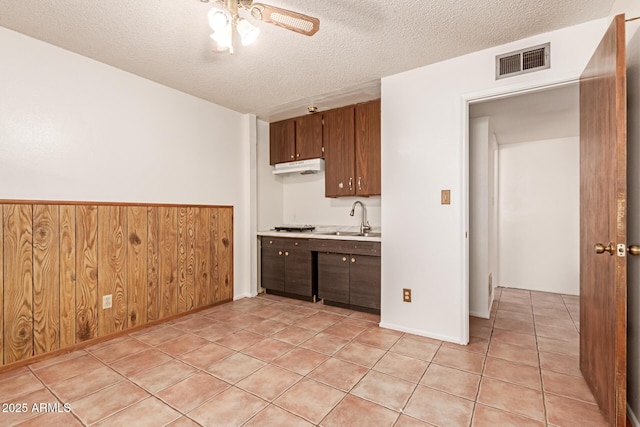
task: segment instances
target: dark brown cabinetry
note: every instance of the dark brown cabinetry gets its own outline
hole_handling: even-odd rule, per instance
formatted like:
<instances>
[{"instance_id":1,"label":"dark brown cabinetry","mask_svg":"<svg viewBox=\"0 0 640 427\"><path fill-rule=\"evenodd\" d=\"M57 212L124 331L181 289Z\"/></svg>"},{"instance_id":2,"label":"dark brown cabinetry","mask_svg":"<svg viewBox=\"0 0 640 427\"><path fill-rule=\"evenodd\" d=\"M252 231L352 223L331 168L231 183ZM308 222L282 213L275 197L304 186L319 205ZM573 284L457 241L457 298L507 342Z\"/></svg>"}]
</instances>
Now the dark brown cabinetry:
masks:
<instances>
[{"instance_id":1,"label":"dark brown cabinetry","mask_svg":"<svg viewBox=\"0 0 640 427\"><path fill-rule=\"evenodd\" d=\"M294 239L261 237L261 285L268 290L299 296L312 298L316 293L315 266L313 254L309 249L309 241L305 239Z\"/></svg>"},{"instance_id":2,"label":"dark brown cabinetry","mask_svg":"<svg viewBox=\"0 0 640 427\"><path fill-rule=\"evenodd\" d=\"M329 240L312 240L310 242L310 249L319 251L318 256L318 297L330 304L347 305L353 308L361 308L376 312L380 310L381 287L380 248L380 243L374 242Z\"/></svg>"},{"instance_id":3,"label":"dark brown cabinetry","mask_svg":"<svg viewBox=\"0 0 640 427\"><path fill-rule=\"evenodd\" d=\"M323 136L325 151L325 197L354 196L369 196L381 194L381 106L380 99L324 112L324 121Z\"/></svg>"},{"instance_id":4,"label":"dark brown cabinetry","mask_svg":"<svg viewBox=\"0 0 640 427\"><path fill-rule=\"evenodd\" d=\"M354 176L355 153L354 148L355 134L354 125L355 110L354 106L349 106L324 112L325 125L323 130L325 146L325 197L332 197L355 195Z\"/></svg>"},{"instance_id":5,"label":"dark brown cabinetry","mask_svg":"<svg viewBox=\"0 0 640 427\"><path fill-rule=\"evenodd\" d=\"M355 185L356 195L364 196L381 195L381 104L380 100L375 100L367 103L357 104L355 108Z\"/></svg>"},{"instance_id":6,"label":"dark brown cabinetry","mask_svg":"<svg viewBox=\"0 0 640 427\"><path fill-rule=\"evenodd\" d=\"M270 124L270 165L300 160L305 160L323 157L323 151L322 114L317 114L276 122Z\"/></svg>"}]
</instances>

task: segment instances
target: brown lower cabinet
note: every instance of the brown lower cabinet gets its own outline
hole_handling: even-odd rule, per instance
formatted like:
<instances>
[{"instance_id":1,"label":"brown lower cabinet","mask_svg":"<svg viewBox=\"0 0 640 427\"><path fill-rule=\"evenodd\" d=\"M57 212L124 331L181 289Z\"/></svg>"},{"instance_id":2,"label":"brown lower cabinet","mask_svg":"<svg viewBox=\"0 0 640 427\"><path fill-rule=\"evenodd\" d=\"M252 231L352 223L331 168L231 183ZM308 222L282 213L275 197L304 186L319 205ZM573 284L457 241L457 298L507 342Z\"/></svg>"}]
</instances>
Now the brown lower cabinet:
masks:
<instances>
[{"instance_id":1,"label":"brown lower cabinet","mask_svg":"<svg viewBox=\"0 0 640 427\"><path fill-rule=\"evenodd\" d=\"M368 241L328 240L317 240L311 239L309 248L318 252L317 258L318 270L318 297L323 299L325 303L334 303L368 311L379 312L381 295L381 272L380 243Z\"/></svg>"},{"instance_id":2,"label":"brown lower cabinet","mask_svg":"<svg viewBox=\"0 0 640 427\"><path fill-rule=\"evenodd\" d=\"M261 285L269 291L303 297L312 298L316 295L315 263L313 254L309 249L308 239L296 239L261 237Z\"/></svg>"},{"instance_id":3,"label":"brown lower cabinet","mask_svg":"<svg viewBox=\"0 0 640 427\"><path fill-rule=\"evenodd\" d=\"M353 254L318 253L318 297L329 303L333 302L343 304L375 310L380 310L381 286L381 280L380 257Z\"/></svg>"},{"instance_id":4,"label":"brown lower cabinet","mask_svg":"<svg viewBox=\"0 0 640 427\"><path fill-rule=\"evenodd\" d=\"M262 236L261 241L261 285L269 293L307 299L312 299L316 296L323 299L325 303L348 307L353 309L379 313L381 294L381 272L380 243L369 241L353 241L334 239L302 239L267 237Z\"/></svg>"}]
</instances>

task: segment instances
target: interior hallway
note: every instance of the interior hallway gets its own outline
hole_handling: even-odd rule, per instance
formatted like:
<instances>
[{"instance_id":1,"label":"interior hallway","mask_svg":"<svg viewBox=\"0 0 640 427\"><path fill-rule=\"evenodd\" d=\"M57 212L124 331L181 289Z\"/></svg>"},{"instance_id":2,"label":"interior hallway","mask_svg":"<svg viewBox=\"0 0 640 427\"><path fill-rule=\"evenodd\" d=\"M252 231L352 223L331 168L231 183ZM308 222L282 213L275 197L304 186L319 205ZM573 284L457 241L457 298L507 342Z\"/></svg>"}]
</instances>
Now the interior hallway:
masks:
<instances>
[{"instance_id":1,"label":"interior hallway","mask_svg":"<svg viewBox=\"0 0 640 427\"><path fill-rule=\"evenodd\" d=\"M491 319L471 319L471 345L460 346L377 327L378 316L271 296L239 300L123 336L80 351L0 374L0 402L26 404L27 412L5 412L18 407L5 405L0 415L1 426L54 425L59 426L102 425L170 426L223 425L269 426L409 426L430 425L453 426L591 426L606 425L578 369L578 337L579 305L577 297L510 289L497 289ZM68 403L72 413L32 413L33 403Z\"/></svg>"}]
</instances>

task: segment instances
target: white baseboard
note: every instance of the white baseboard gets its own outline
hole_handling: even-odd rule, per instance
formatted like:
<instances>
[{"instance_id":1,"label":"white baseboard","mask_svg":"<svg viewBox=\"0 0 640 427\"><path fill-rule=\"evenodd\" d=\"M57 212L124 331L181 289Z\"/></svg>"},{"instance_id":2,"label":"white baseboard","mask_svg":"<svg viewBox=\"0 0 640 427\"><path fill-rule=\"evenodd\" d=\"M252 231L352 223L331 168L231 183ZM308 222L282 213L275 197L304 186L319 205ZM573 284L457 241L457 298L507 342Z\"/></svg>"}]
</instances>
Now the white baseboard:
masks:
<instances>
[{"instance_id":1,"label":"white baseboard","mask_svg":"<svg viewBox=\"0 0 640 427\"><path fill-rule=\"evenodd\" d=\"M628 403L627 404L627 413L628 417L630 420L633 427L640 427L640 423L638 419L632 410Z\"/></svg>"},{"instance_id":2,"label":"white baseboard","mask_svg":"<svg viewBox=\"0 0 640 427\"><path fill-rule=\"evenodd\" d=\"M409 333L416 335L434 339L444 341L451 342L457 344L465 345L466 344L461 344L457 338L449 336L431 333L427 331L413 329L398 325L381 322L379 324L380 327L394 330Z\"/></svg>"},{"instance_id":3,"label":"white baseboard","mask_svg":"<svg viewBox=\"0 0 640 427\"><path fill-rule=\"evenodd\" d=\"M470 311L469 314L471 316L485 319L489 319L490 317L489 313L486 313L482 312L482 313L474 311Z\"/></svg>"},{"instance_id":4,"label":"white baseboard","mask_svg":"<svg viewBox=\"0 0 640 427\"><path fill-rule=\"evenodd\" d=\"M257 296L257 293L242 293L244 294L235 295L233 299L234 301L245 298L251 298Z\"/></svg>"}]
</instances>

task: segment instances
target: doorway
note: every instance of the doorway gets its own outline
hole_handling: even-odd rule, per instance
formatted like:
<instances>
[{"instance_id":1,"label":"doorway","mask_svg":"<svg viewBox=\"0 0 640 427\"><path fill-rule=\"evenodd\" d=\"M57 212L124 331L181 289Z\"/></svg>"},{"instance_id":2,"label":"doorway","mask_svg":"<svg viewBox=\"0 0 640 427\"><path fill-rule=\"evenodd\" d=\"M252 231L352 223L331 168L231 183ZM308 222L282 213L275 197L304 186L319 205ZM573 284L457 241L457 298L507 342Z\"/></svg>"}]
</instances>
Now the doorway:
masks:
<instances>
[{"instance_id":1,"label":"doorway","mask_svg":"<svg viewBox=\"0 0 640 427\"><path fill-rule=\"evenodd\" d=\"M578 83L568 84L469 103L469 312L472 316L489 318L496 286L573 295L579 295L579 98Z\"/></svg>"}]
</instances>

